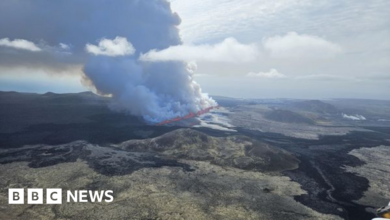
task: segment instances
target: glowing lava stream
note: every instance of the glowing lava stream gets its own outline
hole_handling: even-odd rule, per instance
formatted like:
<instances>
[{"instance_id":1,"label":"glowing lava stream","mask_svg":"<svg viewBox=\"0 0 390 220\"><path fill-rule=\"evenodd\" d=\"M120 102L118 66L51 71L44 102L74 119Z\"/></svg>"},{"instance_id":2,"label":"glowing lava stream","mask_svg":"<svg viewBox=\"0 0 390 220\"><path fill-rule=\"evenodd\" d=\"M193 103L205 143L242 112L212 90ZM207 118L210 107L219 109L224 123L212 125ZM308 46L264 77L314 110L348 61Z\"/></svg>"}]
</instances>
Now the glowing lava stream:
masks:
<instances>
[{"instance_id":1,"label":"glowing lava stream","mask_svg":"<svg viewBox=\"0 0 390 220\"><path fill-rule=\"evenodd\" d=\"M208 108L201 110L195 113L191 112L188 114L182 117L178 117L168 120L163 121L155 125L158 125L156 126L164 125L170 123L176 122L182 120L191 118L205 114L211 111L212 109L219 108L218 104L217 106L208 107Z\"/></svg>"}]
</instances>

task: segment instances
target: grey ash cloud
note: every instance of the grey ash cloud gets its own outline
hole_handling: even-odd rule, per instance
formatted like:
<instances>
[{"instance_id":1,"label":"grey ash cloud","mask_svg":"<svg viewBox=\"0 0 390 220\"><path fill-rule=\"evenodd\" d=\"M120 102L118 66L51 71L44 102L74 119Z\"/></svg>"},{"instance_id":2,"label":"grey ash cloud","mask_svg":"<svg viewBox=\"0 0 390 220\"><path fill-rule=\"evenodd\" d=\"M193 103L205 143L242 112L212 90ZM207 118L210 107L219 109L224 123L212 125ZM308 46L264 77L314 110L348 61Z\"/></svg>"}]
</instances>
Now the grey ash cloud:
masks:
<instances>
[{"instance_id":1,"label":"grey ash cloud","mask_svg":"<svg viewBox=\"0 0 390 220\"><path fill-rule=\"evenodd\" d=\"M172 12L169 3L163 0L150 0L146 1L128 0L109 1L105 0L90 1L62 0L58 1L40 0L32 2L28 1L15 1L7 0L0 3L0 39L9 39L1 41L5 46L0 45L0 68L30 67L35 68L47 68L57 70L74 66L83 66L85 81L99 93L112 96L115 101L112 107L116 110L124 111L134 115L142 116L147 121L156 122L187 114L191 111L196 111L216 104L208 95L203 93L200 87L192 78L192 73L187 67L187 63L179 61L150 63L139 60L140 54L153 50L161 50L171 46L180 45L181 41L177 27L181 21L178 15ZM24 49L15 47L15 42L20 44L20 40L14 39L23 39Z\"/></svg>"}]
</instances>

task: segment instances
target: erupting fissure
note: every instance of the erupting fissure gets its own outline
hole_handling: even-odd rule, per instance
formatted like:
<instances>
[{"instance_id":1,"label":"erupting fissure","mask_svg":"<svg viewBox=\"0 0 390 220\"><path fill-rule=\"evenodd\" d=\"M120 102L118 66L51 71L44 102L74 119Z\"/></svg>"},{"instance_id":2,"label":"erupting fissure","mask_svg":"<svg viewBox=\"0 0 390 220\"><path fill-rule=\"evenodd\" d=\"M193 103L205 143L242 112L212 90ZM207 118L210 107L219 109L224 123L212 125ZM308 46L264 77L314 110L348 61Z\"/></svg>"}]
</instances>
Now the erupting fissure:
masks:
<instances>
[{"instance_id":1,"label":"erupting fissure","mask_svg":"<svg viewBox=\"0 0 390 220\"><path fill-rule=\"evenodd\" d=\"M163 121L155 125L159 126L175 122L191 118L205 114L209 112L213 109L214 109L221 107L218 105L216 106L214 106L206 108L195 113L191 112L188 114L182 117L178 117L171 119Z\"/></svg>"}]
</instances>

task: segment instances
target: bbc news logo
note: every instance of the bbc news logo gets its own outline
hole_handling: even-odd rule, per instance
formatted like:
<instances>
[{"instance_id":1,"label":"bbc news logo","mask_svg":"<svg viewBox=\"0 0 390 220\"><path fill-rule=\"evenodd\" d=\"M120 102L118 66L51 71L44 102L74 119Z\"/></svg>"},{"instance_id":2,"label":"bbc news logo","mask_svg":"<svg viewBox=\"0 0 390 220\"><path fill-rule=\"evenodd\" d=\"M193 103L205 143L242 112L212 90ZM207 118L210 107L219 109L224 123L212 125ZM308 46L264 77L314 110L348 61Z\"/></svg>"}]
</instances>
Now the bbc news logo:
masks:
<instances>
[{"instance_id":1,"label":"bbc news logo","mask_svg":"<svg viewBox=\"0 0 390 220\"><path fill-rule=\"evenodd\" d=\"M74 202L103 202L111 203L114 199L112 190L106 190L108 191L102 190L98 191L86 190L77 190L73 191L67 190L66 193L66 200L68 203L73 201ZM28 188L27 191L27 204L43 204L44 190L40 188ZM8 191L9 204L24 204L25 196L25 188L10 188ZM62 196L63 196L61 188L46 188L46 204L62 204Z\"/></svg>"}]
</instances>

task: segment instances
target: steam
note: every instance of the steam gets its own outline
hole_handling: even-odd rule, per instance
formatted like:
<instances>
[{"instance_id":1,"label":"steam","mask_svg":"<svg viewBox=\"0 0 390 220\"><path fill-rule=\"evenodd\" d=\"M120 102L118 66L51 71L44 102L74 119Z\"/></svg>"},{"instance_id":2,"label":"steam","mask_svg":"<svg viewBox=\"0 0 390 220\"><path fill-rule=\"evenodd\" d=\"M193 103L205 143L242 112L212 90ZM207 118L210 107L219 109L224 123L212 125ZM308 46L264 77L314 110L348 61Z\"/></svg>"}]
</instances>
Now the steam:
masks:
<instances>
[{"instance_id":1,"label":"steam","mask_svg":"<svg viewBox=\"0 0 390 220\"><path fill-rule=\"evenodd\" d=\"M343 118L351 120L359 120L357 121L367 120L365 119L367 118L362 115L354 114L356 115L348 115L343 113L342 116Z\"/></svg>"},{"instance_id":2,"label":"steam","mask_svg":"<svg viewBox=\"0 0 390 220\"><path fill-rule=\"evenodd\" d=\"M111 107L115 110L127 112L133 115L138 115L143 117L146 121L153 122L159 122L165 120L183 116L191 112L195 112L217 104L206 94L201 92L201 88L193 79L192 73L185 63L181 62L146 63L139 61L133 56L117 57L101 56L91 57L85 66L84 73L100 94L111 95L114 101Z\"/></svg>"},{"instance_id":3,"label":"steam","mask_svg":"<svg viewBox=\"0 0 390 220\"><path fill-rule=\"evenodd\" d=\"M90 43L86 44L85 50L92 55L84 66L84 72L86 81L96 89L98 93L105 95L110 95L114 101L110 108L115 110L129 113L133 115L142 116L146 121L155 123L170 119L177 117L181 117L191 112L197 112L203 109L216 105L216 102L206 94L202 92L200 85L195 82L193 78L193 73L196 69L196 64L192 62L188 63L181 61L164 61L150 62L141 58L145 46L143 42L130 42L125 36L117 36L113 39L103 38L95 45ZM174 27L178 24L165 23L161 23L162 26L167 25L165 35L178 35L178 30ZM151 25L145 26L150 28L146 33L152 35L162 27ZM163 49L172 46L178 46L177 38L173 38ZM168 7L165 1L155 1L156 7ZM152 45L160 45L160 39L156 37ZM174 19L176 15L171 13L169 8L169 15ZM155 50L155 48L147 48L148 50ZM153 12L144 12L148 14ZM154 20L151 22L158 22Z\"/></svg>"},{"instance_id":4,"label":"steam","mask_svg":"<svg viewBox=\"0 0 390 220\"><path fill-rule=\"evenodd\" d=\"M163 0L117 0L113 1L101 0L88 1L70 0L51 1L47 0L25 1L3 0L0 4L0 20L8 22L0 22L0 66L27 66L37 68L50 68L58 72L69 67L76 66L78 71L82 65L84 82L100 94L111 95L113 102L112 109L139 116L150 122L156 122L198 111L216 104L213 100L203 93L199 85L193 80L192 73L197 67L193 64L187 65L184 60L157 61L153 62L140 60L140 55L152 51L159 51L182 44L177 27L181 21L178 15L172 12L169 1Z\"/></svg>"}]
</instances>

